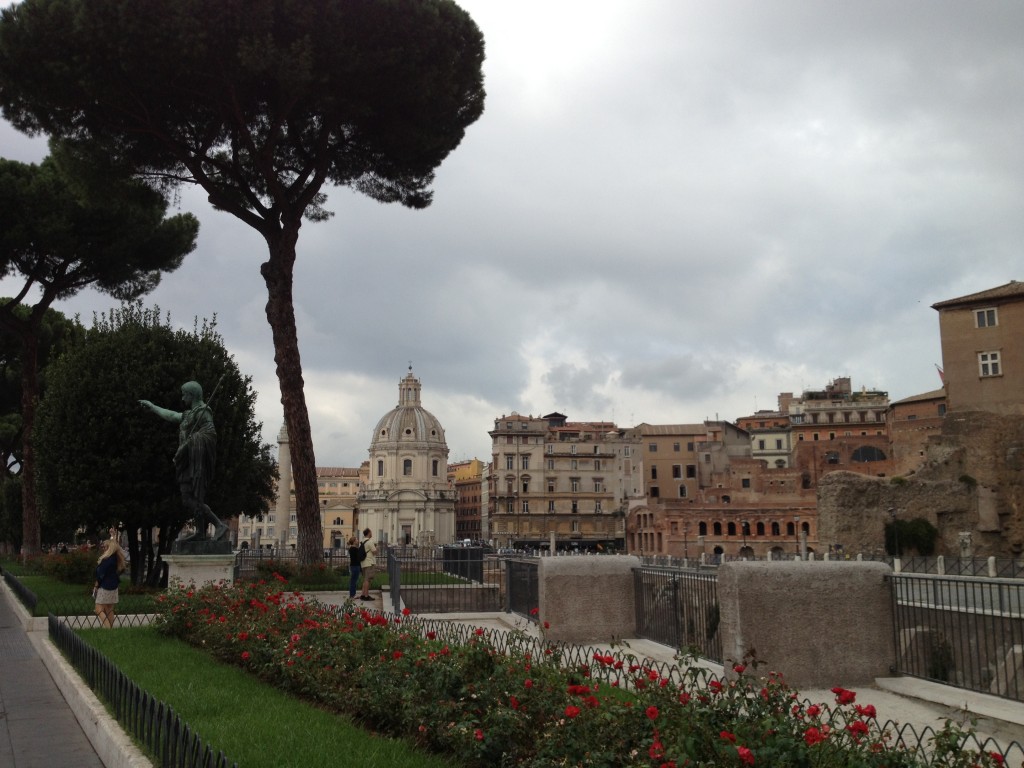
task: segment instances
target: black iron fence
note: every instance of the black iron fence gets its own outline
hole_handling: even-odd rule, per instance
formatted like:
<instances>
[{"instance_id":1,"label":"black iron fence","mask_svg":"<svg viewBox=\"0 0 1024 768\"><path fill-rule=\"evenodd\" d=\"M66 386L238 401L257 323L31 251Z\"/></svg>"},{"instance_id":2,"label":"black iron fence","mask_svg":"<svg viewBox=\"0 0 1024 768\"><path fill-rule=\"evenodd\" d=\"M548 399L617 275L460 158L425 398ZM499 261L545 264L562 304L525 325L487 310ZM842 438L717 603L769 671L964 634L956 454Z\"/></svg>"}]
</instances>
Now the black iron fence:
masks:
<instances>
[{"instance_id":1,"label":"black iron fence","mask_svg":"<svg viewBox=\"0 0 1024 768\"><path fill-rule=\"evenodd\" d=\"M157 762L161 768L239 768L237 764L207 744L167 705L157 700L130 680L107 658L83 641L61 620L50 614L48 622L50 638L96 695L107 703L113 715L123 729L139 743Z\"/></svg>"},{"instance_id":2,"label":"black iron fence","mask_svg":"<svg viewBox=\"0 0 1024 768\"><path fill-rule=\"evenodd\" d=\"M510 558L505 561L507 593L507 611L523 617L534 622L538 621L537 609L539 605L539 564L537 558Z\"/></svg>"},{"instance_id":3,"label":"black iron fence","mask_svg":"<svg viewBox=\"0 0 1024 768\"><path fill-rule=\"evenodd\" d=\"M434 549L420 548L417 552L410 549L389 549L387 555L389 586L392 603L396 610L407 608L414 613L489 612L503 610L504 600L503 559L486 555L482 548L450 546Z\"/></svg>"},{"instance_id":4,"label":"black iron fence","mask_svg":"<svg viewBox=\"0 0 1024 768\"><path fill-rule=\"evenodd\" d=\"M18 598L21 603L28 609L30 613L34 612L38 604L38 597L18 579L8 571L4 570L3 573L4 580Z\"/></svg>"},{"instance_id":5,"label":"black iron fence","mask_svg":"<svg viewBox=\"0 0 1024 768\"><path fill-rule=\"evenodd\" d=\"M299 570L298 557L294 549L278 549L248 548L239 550L235 555L234 578L241 580L254 580L259 578L261 569L272 570L279 564L289 572L293 573ZM342 570L347 572L350 562L347 549L324 549L324 563L328 568Z\"/></svg>"},{"instance_id":6,"label":"black iron fence","mask_svg":"<svg viewBox=\"0 0 1024 768\"><path fill-rule=\"evenodd\" d=\"M637 636L657 642L679 650L690 650L697 656L722 664L722 648L720 631L720 610L717 595L717 573L713 570L683 569L648 566L634 569L634 580Z\"/></svg>"},{"instance_id":7,"label":"black iron fence","mask_svg":"<svg viewBox=\"0 0 1024 768\"><path fill-rule=\"evenodd\" d=\"M893 605L897 672L1024 702L1024 581L1013 579L999 579L900 573L893 576Z\"/></svg>"}]
</instances>

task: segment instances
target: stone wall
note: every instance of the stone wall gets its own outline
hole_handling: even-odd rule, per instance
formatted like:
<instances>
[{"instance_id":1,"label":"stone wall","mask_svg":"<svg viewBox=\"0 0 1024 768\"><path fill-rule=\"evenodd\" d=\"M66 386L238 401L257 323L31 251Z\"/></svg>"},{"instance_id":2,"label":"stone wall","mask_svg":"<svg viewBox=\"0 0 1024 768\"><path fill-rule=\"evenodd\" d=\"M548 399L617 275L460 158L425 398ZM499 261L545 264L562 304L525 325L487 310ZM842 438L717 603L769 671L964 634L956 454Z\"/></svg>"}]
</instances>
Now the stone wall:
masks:
<instances>
[{"instance_id":1,"label":"stone wall","mask_svg":"<svg viewBox=\"0 0 1024 768\"><path fill-rule=\"evenodd\" d=\"M936 554L960 556L959 533L971 532L971 556L1017 556L1024 552L1024 417L977 412L953 412L944 419L941 435L929 442L923 464L911 475L891 478L876 478L845 472L834 472L820 479L818 491L818 535L823 547L828 544L841 544L847 552L883 550L884 524L889 521L888 509L895 509L900 520L923 518L939 528Z\"/></svg>"}]
</instances>

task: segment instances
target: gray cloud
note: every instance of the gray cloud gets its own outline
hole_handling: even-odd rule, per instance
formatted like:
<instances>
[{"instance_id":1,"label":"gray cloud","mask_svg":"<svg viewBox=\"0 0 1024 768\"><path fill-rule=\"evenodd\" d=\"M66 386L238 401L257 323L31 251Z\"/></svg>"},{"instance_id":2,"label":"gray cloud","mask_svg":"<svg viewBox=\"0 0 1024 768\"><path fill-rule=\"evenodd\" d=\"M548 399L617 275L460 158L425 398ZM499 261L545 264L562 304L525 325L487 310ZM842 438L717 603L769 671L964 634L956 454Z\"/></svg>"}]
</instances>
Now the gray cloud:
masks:
<instances>
[{"instance_id":1,"label":"gray cloud","mask_svg":"<svg viewBox=\"0 0 1024 768\"><path fill-rule=\"evenodd\" d=\"M454 456L487 456L493 417L514 410L633 422L683 422L736 417L774 404L777 392L821 386L837 375L903 397L937 387L934 363L941 362L934 302L1021 278L1024 93L1023 5L1004 0L977 6L950 2L771 3L658 0L636 4L576 0L464 1L487 37L487 109L437 175L434 205L418 212L373 203L345 190L328 190L332 221L303 226L294 291L319 463L356 465L365 456L374 422L397 402L397 384L410 361L423 380L424 404L443 420ZM216 313L227 344L256 377L268 440L281 422L259 264L265 258L262 240L228 215L212 211L199 191L184 190L179 205L202 219L199 248L151 297L183 324ZM1 125L0 144L7 157L38 159L46 150ZM111 301L90 291L60 308L86 316Z\"/></svg>"}]
</instances>

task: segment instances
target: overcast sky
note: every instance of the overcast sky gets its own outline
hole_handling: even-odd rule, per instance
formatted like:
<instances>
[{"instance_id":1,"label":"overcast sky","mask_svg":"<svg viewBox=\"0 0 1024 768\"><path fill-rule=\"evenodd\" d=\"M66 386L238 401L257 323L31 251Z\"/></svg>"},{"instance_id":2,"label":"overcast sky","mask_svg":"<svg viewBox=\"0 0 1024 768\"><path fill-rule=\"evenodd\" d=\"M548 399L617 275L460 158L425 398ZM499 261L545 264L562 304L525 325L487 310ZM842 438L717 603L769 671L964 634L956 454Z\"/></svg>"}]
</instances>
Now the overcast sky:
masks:
<instances>
[{"instance_id":1,"label":"overcast sky","mask_svg":"<svg viewBox=\"0 0 1024 768\"><path fill-rule=\"evenodd\" d=\"M346 190L328 190L332 221L305 224L299 238L295 290L299 337L317 461L320 466L356 466L365 459L375 423L398 402L398 384L410 363L423 384L423 403L445 426L451 459L488 458L494 418L513 411L536 415L558 410L573 420L612 420L621 425L729 420L775 406L778 392L820 388L839 375L899 399L940 387L937 302L1023 278L1024 203L1024 4L1018 2L730 2L726 0L518 0L462 0L486 36L486 111L437 173L434 204L423 212L378 204ZM259 393L258 416L271 443L283 421L259 264L267 257L264 241L230 215L212 211L201 193L185 189L179 205L202 220L198 249L149 297L183 326L216 313L226 344ZM26 161L40 160L47 148L0 124L0 155ZM93 290L55 307L87 321L114 302Z\"/></svg>"}]
</instances>

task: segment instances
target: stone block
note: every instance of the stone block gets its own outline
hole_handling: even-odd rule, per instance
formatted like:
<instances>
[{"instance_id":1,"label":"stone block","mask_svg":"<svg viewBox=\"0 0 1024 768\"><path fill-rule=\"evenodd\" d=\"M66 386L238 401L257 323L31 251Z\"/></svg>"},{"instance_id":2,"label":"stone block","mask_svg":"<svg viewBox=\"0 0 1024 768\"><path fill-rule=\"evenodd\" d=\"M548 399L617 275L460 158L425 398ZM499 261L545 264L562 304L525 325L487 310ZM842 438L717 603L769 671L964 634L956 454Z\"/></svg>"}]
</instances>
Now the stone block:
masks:
<instances>
[{"instance_id":1,"label":"stone block","mask_svg":"<svg viewBox=\"0 0 1024 768\"><path fill-rule=\"evenodd\" d=\"M169 585L193 583L197 586L217 582L233 583L233 576L235 557L232 553L215 555L173 555L165 556L164 561L169 565L168 580Z\"/></svg>"},{"instance_id":2,"label":"stone block","mask_svg":"<svg viewBox=\"0 0 1024 768\"><path fill-rule=\"evenodd\" d=\"M636 556L570 556L566 557L544 557L539 560L538 576L540 620L550 623L544 635L552 641L581 644L606 643L634 636L635 614L635 600L632 570L641 564Z\"/></svg>"},{"instance_id":3,"label":"stone block","mask_svg":"<svg viewBox=\"0 0 1024 768\"><path fill-rule=\"evenodd\" d=\"M888 676L895 660L890 567L883 563L859 562L734 562L721 565L718 576L718 598L720 603L723 658L727 672L749 652L766 665L758 672L777 671L793 686L800 689L871 684L876 677Z\"/></svg>"}]
</instances>

